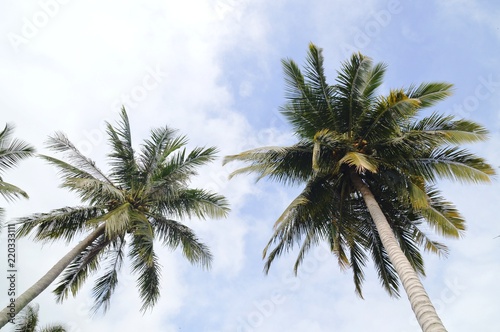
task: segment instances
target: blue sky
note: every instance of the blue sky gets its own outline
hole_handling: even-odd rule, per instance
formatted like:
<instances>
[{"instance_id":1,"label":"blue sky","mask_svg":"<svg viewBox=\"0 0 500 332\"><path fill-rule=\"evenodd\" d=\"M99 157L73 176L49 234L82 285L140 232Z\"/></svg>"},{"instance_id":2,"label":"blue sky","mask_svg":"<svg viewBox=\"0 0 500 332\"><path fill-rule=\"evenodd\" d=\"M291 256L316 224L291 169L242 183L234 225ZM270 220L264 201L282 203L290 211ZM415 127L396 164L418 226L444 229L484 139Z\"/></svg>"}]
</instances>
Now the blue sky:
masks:
<instances>
[{"instance_id":1,"label":"blue sky","mask_svg":"<svg viewBox=\"0 0 500 332\"><path fill-rule=\"evenodd\" d=\"M259 146L293 144L294 137L278 110L284 102L284 82L280 60L289 57L302 65L309 41L323 48L327 78L332 82L341 63L355 50L389 66L381 92L426 81L446 81L455 84L455 94L433 109L480 122L492 132L490 141L469 147L496 167L500 165L500 68L498 59L500 36L500 6L494 1L405 2L401 1L269 1L229 0L168 2L164 1L110 1L42 0L0 3L0 81L2 121L16 124L16 136L28 141L47 154L42 142L56 130L65 132L78 147L105 169L107 147L101 125L106 121L115 122L121 103L127 107L136 144L146 137L150 128L166 124L189 136L191 146L218 145L221 157ZM270 236L273 223L300 188L289 188L248 177L227 178L236 165L222 166L220 158L202 171L192 184L216 190L229 198L233 210L226 220L186 221L211 248L215 258L211 272L189 265L179 253L158 247L162 267L162 298L153 310L142 315L133 277L125 265L108 314L89 316L91 281L75 298L58 305L48 290L38 298L42 323L55 321L66 322L72 332L122 330L231 332L322 331L375 331L402 332L419 331L406 297L391 299L380 286L371 264L366 267L365 300L356 297L350 271L340 271L334 259L321 246L311 252L297 278L292 276L294 252L277 261L267 277L263 275L261 253ZM495 208L500 200L498 179L490 185L467 186L443 181L439 184L447 198L454 202L467 219L468 231L462 240L443 240L452 250L447 259L426 255L427 277L422 281L449 331L499 331L499 270L500 228ZM78 203L76 197L60 189L56 171L38 159L31 159L4 175L5 180L17 184L30 194L30 201L3 202L9 219ZM18 290L23 291L41 276L72 246L64 243L38 244L24 239L18 242ZM0 299L6 299L6 287L0 282Z\"/></svg>"}]
</instances>

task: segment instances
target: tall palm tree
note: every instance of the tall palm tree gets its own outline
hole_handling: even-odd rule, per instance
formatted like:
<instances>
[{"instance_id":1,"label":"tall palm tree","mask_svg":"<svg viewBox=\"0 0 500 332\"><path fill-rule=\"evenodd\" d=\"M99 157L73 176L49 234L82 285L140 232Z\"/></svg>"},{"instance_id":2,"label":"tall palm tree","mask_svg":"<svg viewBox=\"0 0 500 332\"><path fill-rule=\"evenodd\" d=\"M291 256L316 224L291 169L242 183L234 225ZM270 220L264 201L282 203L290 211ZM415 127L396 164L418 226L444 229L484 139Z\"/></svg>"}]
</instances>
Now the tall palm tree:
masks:
<instances>
[{"instance_id":1,"label":"tall palm tree","mask_svg":"<svg viewBox=\"0 0 500 332\"><path fill-rule=\"evenodd\" d=\"M287 147L263 147L226 157L224 162L242 161L248 164L231 174L254 173L285 184L305 184L304 190L285 210L274 225L274 232L264 252L266 274L275 258L299 245L300 249L294 268L296 272L307 251L321 241L326 241L342 268L352 268L356 293L362 296L361 286L364 279L363 269L370 253L382 284L391 295L398 296L398 283L402 283L419 323L424 331L446 331L421 283L419 275L424 275L424 266L419 247L438 254L447 254L447 247L429 238L421 227L424 222L442 236L459 237L465 229L464 220L454 206L443 198L435 186L436 179L442 178L470 182L488 182L494 171L484 160L461 148L459 144L485 140L488 132L478 124L435 113L422 117L419 112L450 95L452 86L446 83L425 83L405 89L394 89L386 96L376 96L375 92L382 82L386 66L382 64L373 64L371 58L356 53L342 67L333 86L328 84L325 77L321 49L310 43L304 72L290 59L282 60L286 81L287 102L281 111L292 126L298 139L297 144Z\"/></svg>"},{"instance_id":2,"label":"tall palm tree","mask_svg":"<svg viewBox=\"0 0 500 332\"><path fill-rule=\"evenodd\" d=\"M53 324L40 328L38 327L39 319L39 306L36 304L28 304L19 314L16 318L15 328L15 332L66 332L67 330L63 325L57 324Z\"/></svg>"},{"instance_id":3,"label":"tall palm tree","mask_svg":"<svg viewBox=\"0 0 500 332\"><path fill-rule=\"evenodd\" d=\"M12 184L3 181L2 176L5 171L14 167L23 159L25 159L33 155L35 151L33 147L24 141L12 137L14 129L13 125L6 124L5 128L0 133L0 194L8 201L21 197L28 198L27 193L18 187ZM2 224L4 212L4 209L0 207L0 225Z\"/></svg>"},{"instance_id":4,"label":"tall palm tree","mask_svg":"<svg viewBox=\"0 0 500 332\"><path fill-rule=\"evenodd\" d=\"M217 218L225 217L229 210L226 200L223 196L201 189L189 187L190 178L197 174L197 168L213 160L217 150L213 147L203 148L197 147L187 153L185 146L188 140L183 136L176 136L175 131L167 127L152 129L149 139L145 140L137 155L132 145L129 121L125 109L122 109L119 125L115 127L108 124L107 129L112 150L109 155L111 168L108 176L97 167L94 162L81 154L65 135L58 133L48 139L49 148L57 152L65 153L67 162L47 155L41 157L59 169L63 181L62 186L78 194L85 206L65 207L19 219L18 236L33 234L36 241L49 242L60 239L70 242L82 233L88 235L62 258L37 282L16 300L16 313L37 296L62 274L54 292L58 301L63 301L70 293L74 296L88 277L102 267L104 273L96 280L92 293L95 300L94 310L101 308L107 310L113 292L118 282L118 272L122 265L127 248L133 272L138 275L137 284L142 302L143 311L153 306L160 296L160 268L154 248L154 239L171 248L181 247L184 255L190 262L209 268L212 257L207 246L200 242L191 229L175 219L188 217ZM7 307L0 314L0 327L4 325L8 315Z\"/></svg>"}]
</instances>

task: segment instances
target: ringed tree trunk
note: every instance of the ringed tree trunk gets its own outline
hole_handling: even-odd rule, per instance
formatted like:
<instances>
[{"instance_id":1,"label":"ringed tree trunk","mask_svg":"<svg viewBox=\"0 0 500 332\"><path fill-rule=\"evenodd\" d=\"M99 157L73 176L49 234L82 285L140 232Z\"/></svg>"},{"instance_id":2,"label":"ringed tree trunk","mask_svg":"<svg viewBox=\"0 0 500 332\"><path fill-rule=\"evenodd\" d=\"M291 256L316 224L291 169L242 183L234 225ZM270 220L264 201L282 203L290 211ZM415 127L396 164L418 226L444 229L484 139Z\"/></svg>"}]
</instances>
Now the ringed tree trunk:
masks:
<instances>
[{"instance_id":1,"label":"ringed tree trunk","mask_svg":"<svg viewBox=\"0 0 500 332\"><path fill-rule=\"evenodd\" d=\"M356 189L361 193L370 214L375 224L382 243L388 254L389 258L401 280L403 286L406 292L418 322L424 332L445 332L447 331L439 317L416 272L411 265L401 249L387 220L373 194L369 188L361 179L357 174L352 173L351 178Z\"/></svg>"},{"instance_id":2,"label":"ringed tree trunk","mask_svg":"<svg viewBox=\"0 0 500 332\"><path fill-rule=\"evenodd\" d=\"M9 306L5 307L0 313L0 329L4 326L27 305L33 300L42 292L56 279L78 254L82 252L87 247L103 233L106 225L103 223L83 240L80 242L54 265L49 271L27 290L14 301L15 307Z\"/></svg>"}]
</instances>

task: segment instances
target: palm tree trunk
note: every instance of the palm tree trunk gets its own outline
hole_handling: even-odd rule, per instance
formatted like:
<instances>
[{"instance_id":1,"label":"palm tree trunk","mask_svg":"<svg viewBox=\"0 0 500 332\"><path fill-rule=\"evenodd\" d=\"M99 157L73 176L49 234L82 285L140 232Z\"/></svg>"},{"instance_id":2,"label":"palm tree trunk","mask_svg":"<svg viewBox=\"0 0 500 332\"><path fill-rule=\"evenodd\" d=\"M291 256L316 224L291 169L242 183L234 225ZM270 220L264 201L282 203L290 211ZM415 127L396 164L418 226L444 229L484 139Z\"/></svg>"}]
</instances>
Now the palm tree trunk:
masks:
<instances>
[{"instance_id":1,"label":"palm tree trunk","mask_svg":"<svg viewBox=\"0 0 500 332\"><path fill-rule=\"evenodd\" d=\"M16 314L20 311L33 300L51 284L63 271L71 262L72 260L95 240L104 232L105 224L103 223L83 240L80 242L69 252L54 265L49 271L27 290L15 300L14 314ZM11 307L7 307L0 312L0 329L12 319L11 314Z\"/></svg>"},{"instance_id":2,"label":"palm tree trunk","mask_svg":"<svg viewBox=\"0 0 500 332\"><path fill-rule=\"evenodd\" d=\"M361 193L370 214L375 224L383 245L387 252L390 260L399 276L410 302L419 324L424 332L443 332L447 331L436 312L417 274L401 249L397 240L387 220L373 194L369 188L361 179L358 175L353 173L351 176L355 188Z\"/></svg>"}]
</instances>

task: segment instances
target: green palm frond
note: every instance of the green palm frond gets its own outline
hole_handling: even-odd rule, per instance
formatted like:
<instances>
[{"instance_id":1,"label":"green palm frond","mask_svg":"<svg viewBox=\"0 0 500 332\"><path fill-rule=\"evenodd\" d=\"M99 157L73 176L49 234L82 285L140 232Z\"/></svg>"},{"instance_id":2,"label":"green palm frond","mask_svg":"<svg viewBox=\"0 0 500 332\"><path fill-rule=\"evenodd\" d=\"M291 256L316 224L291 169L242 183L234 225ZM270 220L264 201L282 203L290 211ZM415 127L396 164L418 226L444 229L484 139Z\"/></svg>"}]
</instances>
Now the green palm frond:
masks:
<instances>
[{"instance_id":1,"label":"green palm frond","mask_svg":"<svg viewBox=\"0 0 500 332\"><path fill-rule=\"evenodd\" d=\"M126 199L123 191L117 188L112 184L107 182L103 182L99 180L90 178L71 177L73 178L66 178L61 186L61 187L69 189L70 191L77 192L80 198L84 202L88 202L93 205L104 205L112 201L122 202Z\"/></svg>"},{"instance_id":2,"label":"green palm frond","mask_svg":"<svg viewBox=\"0 0 500 332\"><path fill-rule=\"evenodd\" d=\"M153 244L154 236L154 232L151 224L142 221L134 223L134 226L132 240L129 245L129 256L132 262L132 271L138 274L137 284L142 302L141 311L144 311L152 307L158 300L160 293L160 268L157 257L154 252Z\"/></svg>"},{"instance_id":3,"label":"green palm frond","mask_svg":"<svg viewBox=\"0 0 500 332\"><path fill-rule=\"evenodd\" d=\"M18 187L12 184L2 181L0 177L0 195L2 195L7 201L11 201L17 198L21 197L28 198L28 194L24 191Z\"/></svg>"},{"instance_id":4,"label":"green palm frond","mask_svg":"<svg viewBox=\"0 0 500 332\"><path fill-rule=\"evenodd\" d=\"M38 316L39 306L36 304L30 304L16 316L15 332L35 332L39 321L39 314Z\"/></svg>"},{"instance_id":5,"label":"green palm frond","mask_svg":"<svg viewBox=\"0 0 500 332\"><path fill-rule=\"evenodd\" d=\"M318 91L314 91L306 81L301 71L296 63L291 60L282 60L285 77L285 85L286 97L289 102L281 108L281 112L290 122L300 137L309 138L313 136L316 129L320 123L324 124L325 120L324 113L328 111L328 103L325 103L323 99L319 99L317 95Z\"/></svg>"},{"instance_id":6,"label":"green palm frond","mask_svg":"<svg viewBox=\"0 0 500 332\"><path fill-rule=\"evenodd\" d=\"M368 103L365 97L365 92L372 74L373 63L372 59L361 54L357 53L352 55L351 59L343 63L340 71L338 72L336 88L337 96L336 107L338 111L338 119L341 124L336 131L347 133L348 137L352 137L355 121L363 112Z\"/></svg>"},{"instance_id":7,"label":"green palm frond","mask_svg":"<svg viewBox=\"0 0 500 332\"><path fill-rule=\"evenodd\" d=\"M447 257L449 253L449 250L447 246L441 243L431 239L423 232L416 226L413 229L413 238L418 245L423 246L426 251L431 252L440 256Z\"/></svg>"},{"instance_id":8,"label":"green palm frond","mask_svg":"<svg viewBox=\"0 0 500 332\"><path fill-rule=\"evenodd\" d=\"M35 150L32 146L25 142L19 139L13 138L14 126L7 123L4 128L0 133L0 177L3 173L3 172L14 167L22 160L30 157L34 155Z\"/></svg>"},{"instance_id":9,"label":"green palm frond","mask_svg":"<svg viewBox=\"0 0 500 332\"><path fill-rule=\"evenodd\" d=\"M465 221L453 204L445 200L437 189L433 187L426 188L429 199L429 207L420 210L422 214L437 233L443 236L458 238L465 232Z\"/></svg>"},{"instance_id":10,"label":"green palm frond","mask_svg":"<svg viewBox=\"0 0 500 332\"><path fill-rule=\"evenodd\" d=\"M201 243L190 228L174 220L165 218L157 215L152 215L151 218L153 219L152 223L155 228L157 238L165 245L173 249L181 246L184 255L192 264L196 264L209 269L212 260L212 256L209 249L205 244Z\"/></svg>"},{"instance_id":11,"label":"green palm frond","mask_svg":"<svg viewBox=\"0 0 500 332\"><path fill-rule=\"evenodd\" d=\"M92 294L94 298L94 304L93 308L94 312L103 306L103 311L106 312L109 308L111 297L118 283L118 271L120 270L123 263L124 255L124 248L126 243L123 238L117 237L115 241L112 242L112 246L104 255L103 259L107 265L103 275L97 279L92 290Z\"/></svg>"},{"instance_id":12,"label":"green palm frond","mask_svg":"<svg viewBox=\"0 0 500 332\"><path fill-rule=\"evenodd\" d=\"M353 272L353 282L354 280L356 294L362 298L363 298L362 291L362 285L365 279L365 275L364 274L363 269L366 265L367 257L361 245L356 240L351 240L349 244L350 252L349 251L350 261L350 267Z\"/></svg>"},{"instance_id":13,"label":"green palm frond","mask_svg":"<svg viewBox=\"0 0 500 332\"><path fill-rule=\"evenodd\" d=\"M68 266L61 275L56 287L53 292L56 296L57 302L63 302L71 294L75 296L89 276L96 272L100 266L100 259L105 253L106 249L110 243L106 238L104 234L101 234L84 250L77 255Z\"/></svg>"},{"instance_id":14,"label":"green palm frond","mask_svg":"<svg viewBox=\"0 0 500 332\"><path fill-rule=\"evenodd\" d=\"M456 147L447 147L445 148L435 149L427 155L407 160L407 166L414 174L423 176L427 181L435 182L437 178L449 179L467 183L490 182L492 177L495 173L492 167L485 162L483 158L478 157L464 149L460 149Z\"/></svg>"},{"instance_id":15,"label":"green palm frond","mask_svg":"<svg viewBox=\"0 0 500 332\"><path fill-rule=\"evenodd\" d=\"M236 155L228 156L224 158L224 164L233 161L239 161L250 162L250 166L239 169L230 174L230 178L237 175L247 173L257 173L259 179L267 176L273 180L287 184L296 184L304 182L313 174L312 169L312 157L313 143L301 142L293 146L284 148L268 147L246 151Z\"/></svg>"},{"instance_id":16,"label":"green palm frond","mask_svg":"<svg viewBox=\"0 0 500 332\"><path fill-rule=\"evenodd\" d=\"M407 89L406 94L409 98L414 98L419 100L420 104L420 108L426 108L434 105L438 102L443 100L448 97L452 94L452 89L453 85L449 83L443 82L433 82L431 83L423 83L418 86L411 86Z\"/></svg>"},{"instance_id":17,"label":"green palm frond","mask_svg":"<svg viewBox=\"0 0 500 332\"><path fill-rule=\"evenodd\" d=\"M64 133L56 132L54 135L49 137L46 143L48 148L57 152L63 153L69 161L68 163L46 156L40 156L59 168L63 175L66 176L70 172L74 172L78 175L88 174L89 179L91 177L107 182L111 182L101 170L96 166L94 161L83 155L68 138Z\"/></svg>"},{"instance_id":18,"label":"green palm frond","mask_svg":"<svg viewBox=\"0 0 500 332\"><path fill-rule=\"evenodd\" d=\"M134 184L138 179L138 167L135 158L134 151L132 145L132 140L129 120L126 112L123 107L120 114L121 119L118 123L117 127L113 127L110 123L107 123L107 132L109 136L109 141L112 147L112 152L107 155L111 160L111 178L120 186L122 186L127 189L134 188Z\"/></svg>"},{"instance_id":19,"label":"green palm frond","mask_svg":"<svg viewBox=\"0 0 500 332\"><path fill-rule=\"evenodd\" d=\"M410 135L414 135L418 139L427 138L436 140L436 144L454 144L471 143L479 141L485 141L488 137L488 131L482 126L474 122L466 120L454 120L453 116L445 116L434 112L433 114L416 122L410 127L408 131Z\"/></svg>"},{"instance_id":20,"label":"green palm frond","mask_svg":"<svg viewBox=\"0 0 500 332\"><path fill-rule=\"evenodd\" d=\"M166 127L151 130L150 139L146 139L142 145L140 157L141 172L146 178L144 183L148 183L155 173L156 174L163 164L165 160L170 154L186 145L188 140L185 136L173 137L176 131Z\"/></svg>"},{"instance_id":21,"label":"green palm frond","mask_svg":"<svg viewBox=\"0 0 500 332\"><path fill-rule=\"evenodd\" d=\"M162 202L159 204L166 213L180 217L190 217L195 216L202 219L209 218L221 218L226 217L229 211L229 205L225 197L200 189L187 189L183 190L179 190L178 195L175 199Z\"/></svg>"},{"instance_id":22,"label":"green palm frond","mask_svg":"<svg viewBox=\"0 0 500 332\"><path fill-rule=\"evenodd\" d=\"M17 219L17 224L21 226L17 228L17 237L23 237L32 234L35 241L50 242L60 239L70 242L78 235L91 228L87 224L88 221L102 216L104 212L102 207L97 206L87 206L83 207L67 207L53 210L48 213L42 213L34 214L30 216Z\"/></svg>"}]
</instances>

